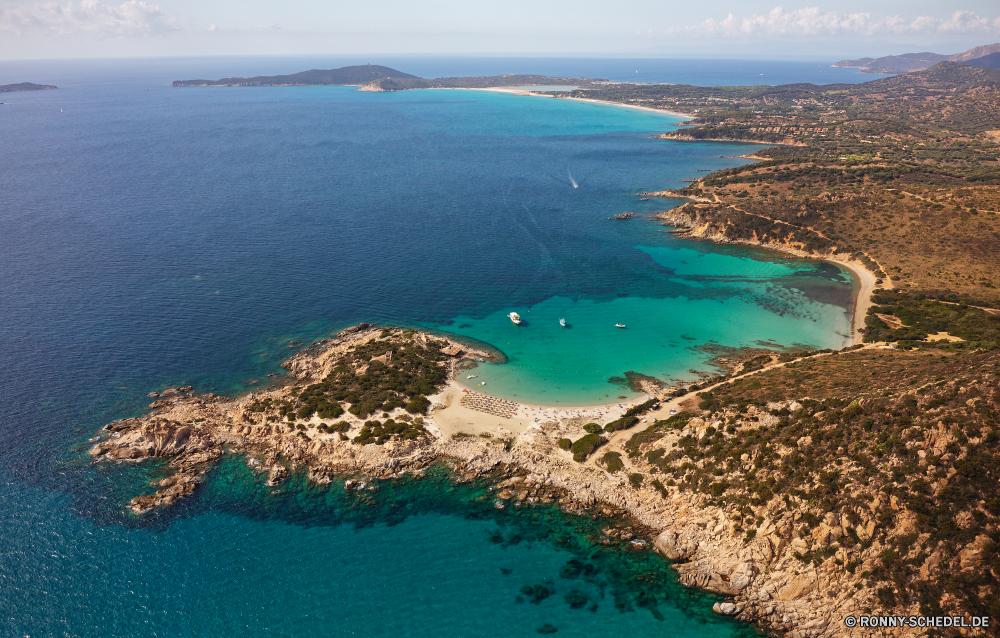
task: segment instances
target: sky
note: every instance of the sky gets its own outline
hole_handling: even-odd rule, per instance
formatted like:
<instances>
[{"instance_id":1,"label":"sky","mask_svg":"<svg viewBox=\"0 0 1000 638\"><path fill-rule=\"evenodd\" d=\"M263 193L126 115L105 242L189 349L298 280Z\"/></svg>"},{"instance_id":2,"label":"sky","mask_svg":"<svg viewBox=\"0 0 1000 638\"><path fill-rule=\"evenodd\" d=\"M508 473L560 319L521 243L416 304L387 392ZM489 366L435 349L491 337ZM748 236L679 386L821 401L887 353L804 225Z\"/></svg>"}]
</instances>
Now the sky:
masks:
<instances>
[{"instance_id":1,"label":"sky","mask_svg":"<svg viewBox=\"0 0 1000 638\"><path fill-rule=\"evenodd\" d=\"M951 54L979 45L1000 42L1000 4L996 0L816 1L795 4L756 0L706 0L680 2L669 0L371 0L129 0L0 0L0 60L227 55L372 54L462 55L536 55L660 57L797 58L824 60L924 51Z\"/></svg>"}]
</instances>

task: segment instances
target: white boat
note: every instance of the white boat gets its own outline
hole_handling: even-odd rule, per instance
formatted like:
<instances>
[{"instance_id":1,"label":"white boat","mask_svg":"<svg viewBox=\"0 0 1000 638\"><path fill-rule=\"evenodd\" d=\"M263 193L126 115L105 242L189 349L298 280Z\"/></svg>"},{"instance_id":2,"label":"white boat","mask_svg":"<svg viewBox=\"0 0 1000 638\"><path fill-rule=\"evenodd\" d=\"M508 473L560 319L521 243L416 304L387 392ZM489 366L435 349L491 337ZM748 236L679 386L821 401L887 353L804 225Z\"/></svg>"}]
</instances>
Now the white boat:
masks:
<instances>
[{"instance_id":1,"label":"white boat","mask_svg":"<svg viewBox=\"0 0 1000 638\"><path fill-rule=\"evenodd\" d=\"M521 323L521 319L519 314L515 312L510 312L508 316L513 323L518 325Z\"/></svg>"},{"instance_id":2,"label":"white boat","mask_svg":"<svg viewBox=\"0 0 1000 638\"><path fill-rule=\"evenodd\" d=\"M476 375L468 375L467 378L468 379L476 378L478 376Z\"/></svg>"},{"instance_id":3,"label":"white boat","mask_svg":"<svg viewBox=\"0 0 1000 638\"><path fill-rule=\"evenodd\" d=\"M560 318L559 322L561 326L566 327L566 322L565 318Z\"/></svg>"},{"instance_id":4,"label":"white boat","mask_svg":"<svg viewBox=\"0 0 1000 638\"><path fill-rule=\"evenodd\" d=\"M627 327L625 325L620 323L616 323L615 326L617 328L623 328Z\"/></svg>"}]
</instances>

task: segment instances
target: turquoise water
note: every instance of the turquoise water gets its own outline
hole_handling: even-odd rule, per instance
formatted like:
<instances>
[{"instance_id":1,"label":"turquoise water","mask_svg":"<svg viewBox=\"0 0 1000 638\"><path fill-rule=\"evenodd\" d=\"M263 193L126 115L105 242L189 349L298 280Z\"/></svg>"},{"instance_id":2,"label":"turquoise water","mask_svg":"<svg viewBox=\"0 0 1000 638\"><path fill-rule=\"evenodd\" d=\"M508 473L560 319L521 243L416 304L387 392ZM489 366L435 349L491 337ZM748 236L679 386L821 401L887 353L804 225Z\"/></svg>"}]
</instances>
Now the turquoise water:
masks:
<instances>
[{"instance_id":1,"label":"turquoise water","mask_svg":"<svg viewBox=\"0 0 1000 638\"><path fill-rule=\"evenodd\" d=\"M538 636L537 629L547 624L568 636L662 635L744 637L755 635L751 628L714 615L708 610L715 598L682 587L664 559L626 544L599 545L602 528L620 521L565 516L550 506L496 510L491 494L480 484L455 485L444 470L432 468L425 478L376 483L376 491L345 492L341 480L327 486L308 486L299 474L279 489L269 488L237 458L230 458L214 471L211 481L168 519L155 515L139 525L132 516L117 524L98 524L75 513L68 497L6 480L0 507L18 514L0 519L5 570L0 605L4 635L101 636ZM540 585L550 593L536 601L521 589Z\"/></svg>"},{"instance_id":2,"label":"turquoise water","mask_svg":"<svg viewBox=\"0 0 1000 638\"><path fill-rule=\"evenodd\" d=\"M598 300L584 298L552 297L531 306L511 308L523 318L519 326L509 321L504 308L483 318L459 317L449 330L490 343L505 352L509 361L501 365L483 363L469 373L477 376L475 380L460 374L459 381L486 394L509 397L528 403L574 405L598 404L639 395L608 380L630 370L658 378L668 385L691 381L720 370L712 363L712 353L697 347L707 343L739 348L840 348L850 343L849 316L838 302L852 279L837 265L808 260L780 259L766 252L741 249L709 252L705 246L675 245L668 247L635 247L668 270L661 275L665 280L708 291L723 291L719 297L685 296L662 298L627 296ZM557 322L565 317L566 328Z\"/></svg>"},{"instance_id":3,"label":"turquoise water","mask_svg":"<svg viewBox=\"0 0 1000 638\"><path fill-rule=\"evenodd\" d=\"M342 87L182 90L167 87L171 79L221 75L190 61L170 62L18 65L34 81L57 83L59 90L5 95L0 128L7 160L0 174L0 539L0 635L134 636L313 635L530 635L547 622L566 635L745 635L750 629L707 612L713 599L676 586L664 561L647 551L603 553L591 521L544 508L497 511L480 486L457 487L443 478L384 484L361 505L338 488L293 484L271 491L236 459L221 465L195 495L163 511L136 518L125 505L162 471L152 464L88 466L87 439L108 421L144 412L150 391L181 384L232 395L263 386L299 343L361 321L437 328L488 342L509 355L509 365L478 367L488 391L528 398L590 403L628 392L609 380L630 371L682 380L710 368L707 349L756 345L821 347L842 343L853 282L837 266L675 239L648 216L677 202L638 198L637 192L678 187L701 172L742 163L746 145L672 142L652 138L675 125L676 117L603 105L475 91L423 91L374 95ZM599 566L596 582L559 576L570 557ZM521 587L550 583L555 594L537 603L517 599ZM577 587L598 610L572 609L565 597ZM504 315L516 308L526 319L516 331ZM606 219L625 210L638 216L625 222Z\"/></svg>"}]
</instances>

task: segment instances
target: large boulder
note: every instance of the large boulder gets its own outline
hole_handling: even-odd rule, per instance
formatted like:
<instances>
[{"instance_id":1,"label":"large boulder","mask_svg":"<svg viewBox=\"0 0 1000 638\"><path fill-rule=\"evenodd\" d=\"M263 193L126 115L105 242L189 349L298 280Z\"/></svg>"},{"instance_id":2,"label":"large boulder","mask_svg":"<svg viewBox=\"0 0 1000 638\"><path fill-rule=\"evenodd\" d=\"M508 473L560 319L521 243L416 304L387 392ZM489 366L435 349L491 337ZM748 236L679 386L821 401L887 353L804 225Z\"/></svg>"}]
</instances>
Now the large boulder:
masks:
<instances>
[{"instance_id":1,"label":"large boulder","mask_svg":"<svg viewBox=\"0 0 1000 638\"><path fill-rule=\"evenodd\" d=\"M654 546L670 560L685 560L691 557L696 551L699 543L693 539L681 539L679 535L672 530L667 530L658 535L654 542Z\"/></svg>"},{"instance_id":2,"label":"large boulder","mask_svg":"<svg viewBox=\"0 0 1000 638\"><path fill-rule=\"evenodd\" d=\"M724 602L720 603L718 602L713 605L713 611L718 614L728 616L734 616L740 613L741 609L731 602Z\"/></svg>"},{"instance_id":3,"label":"large boulder","mask_svg":"<svg viewBox=\"0 0 1000 638\"><path fill-rule=\"evenodd\" d=\"M756 569L751 562L740 562L733 568L719 567L703 562L695 563L687 563L678 567L681 582L685 584L709 591L726 595L737 595L747 587L756 573Z\"/></svg>"},{"instance_id":4,"label":"large boulder","mask_svg":"<svg viewBox=\"0 0 1000 638\"><path fill-rule=\"evenodd\" d=\"M795 600L812 592L816 588L816 583L811 574L803 574L793 577L778 593L778 599L784 601L790 601Z\"/></svg>"},{"instance_id":5,"label":"large boulder","mask_svg":"<svg viewBox=\"0 0 1000 638\"><path fill-rule=\"evenodd\" d=\"M961 570L975 570L981 568L984 558L984 549L989 541L989 537L980 534L975 540L958 553Z\"/></svg>"}]
</instances>

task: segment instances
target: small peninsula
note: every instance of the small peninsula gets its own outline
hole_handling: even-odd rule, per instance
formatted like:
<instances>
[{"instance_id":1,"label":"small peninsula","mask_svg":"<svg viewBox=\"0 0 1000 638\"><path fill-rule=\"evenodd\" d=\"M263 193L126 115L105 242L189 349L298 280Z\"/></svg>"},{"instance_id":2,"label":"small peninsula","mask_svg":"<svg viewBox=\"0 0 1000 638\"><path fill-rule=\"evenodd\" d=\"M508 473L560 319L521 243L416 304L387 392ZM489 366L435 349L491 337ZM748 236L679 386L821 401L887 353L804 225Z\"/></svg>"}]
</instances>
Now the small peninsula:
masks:
<instances>
[{"instance_id":1,"label":"small peninsula","mask_svg":"<svg viewBox=\"0 0 1000 638\"><path fill-rule=\"evenodd\" d=\"M0 85L0 92L16 92L25 91L48 90L57 89L58 87L51 85L43 85L26 82L16 84Z\"/></svg>"},{"instance_id":2,"label":"small peninsula","mask_svg":"<svg viewBox=\"0 0 1000 638\"><path fill-rule=\"evenodd\" d=\"M845 616L1000 616L1000 71L946 60L924 70L855 85L723 87L594 83L549 96L693 113L693 120L658 137L675 143L716 140L761 143L746 165L709 173L679 189L639 194L672 200L653 218L681 238L760 246L846 265L863 281L854 310L854 344L839 351L744 353L717 376L683 387L642 385L650 400L579 409L525 405L475 392L457 383L458 372L500 355L443 336L388 326L359 325L318 341L283 364L289 373L269 388L234 398L195 393L189 386L158 391L148 414L107 424L90 451L95 462L162 460L168 472L129 504L137 514L168 505L193 492L220 456L239 453L271 485L300 470L318 484L345 475L345 490L445 463L458 481L480 476L493 480L496 508L555 502L572 513L599 507L628 515L649 544L674 561L682 582L730 597L716 611L800 638L852 637ZM396 90L431 81L385 75L369 80L372 90ZM903 635L942 635L904 627Z\"/></svg>"}]
</instances>

